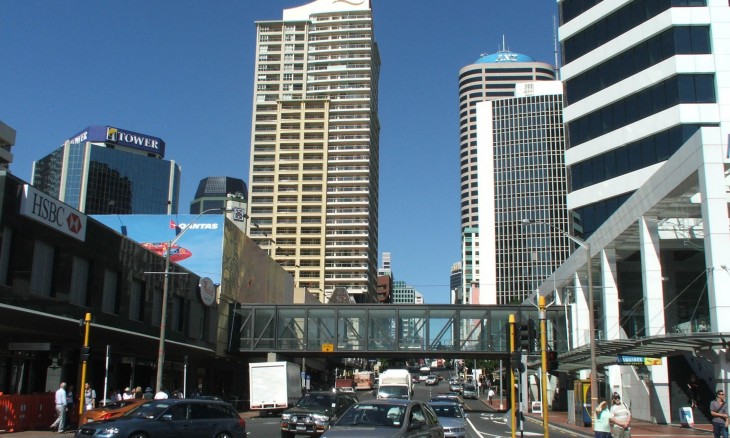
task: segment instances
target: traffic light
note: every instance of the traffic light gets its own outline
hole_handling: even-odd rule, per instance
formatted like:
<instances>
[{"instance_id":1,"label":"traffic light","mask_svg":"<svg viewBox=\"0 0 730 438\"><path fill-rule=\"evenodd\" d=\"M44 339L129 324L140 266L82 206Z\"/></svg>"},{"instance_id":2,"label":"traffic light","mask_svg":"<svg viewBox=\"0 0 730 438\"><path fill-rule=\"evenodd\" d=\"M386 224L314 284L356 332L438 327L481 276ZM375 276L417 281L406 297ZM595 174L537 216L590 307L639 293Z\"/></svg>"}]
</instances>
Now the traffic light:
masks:
<instances>
[{"instance_id":1,"label":"traffic light","mask_svg":"<svg viewBox=\"0 0 730 438\"><path fill-rule=\"evenodd\" d=\"M525 323L521 323L519 326L519 332L518 336L519 340L519 348L527 352L528 354L536 351L535 346L535 341L537 338L536 325L534 319L530 319Z\"/></svg>"},{"instance_id":2,"label":"traffic light","mask_svg":"<svg viewBox=\"0 0 730 438\"><path fill-rule=\"evenodd\" d=\"M557 352L553 351L548 351L547 354L547 371L550 372L556 372L559 365L558 360L558 356Z\"/></svg>"},{"instance_id":3,"label":"traffic light","mask_svg":"<svg viewBox=\"0 0 730 438\"><path fill-rule=\"evenodd\" d=\"M80 354L80 358L82 362L88 362L90 355L90 347L86 346L82 346L81 349Z\"/></svg>"},{"instance_id":4,"label":"traffic light","mask_svg":"<svg viewBox=\"0 0 730 438\"><path fill-rule=\"evenodd\" d=\"M522 374L525 370L524 365L522 362L522 352L520 351L515 351L510 354L510 365L511 369L516 370L518 370Z\"/></svg>"}]
</instances>

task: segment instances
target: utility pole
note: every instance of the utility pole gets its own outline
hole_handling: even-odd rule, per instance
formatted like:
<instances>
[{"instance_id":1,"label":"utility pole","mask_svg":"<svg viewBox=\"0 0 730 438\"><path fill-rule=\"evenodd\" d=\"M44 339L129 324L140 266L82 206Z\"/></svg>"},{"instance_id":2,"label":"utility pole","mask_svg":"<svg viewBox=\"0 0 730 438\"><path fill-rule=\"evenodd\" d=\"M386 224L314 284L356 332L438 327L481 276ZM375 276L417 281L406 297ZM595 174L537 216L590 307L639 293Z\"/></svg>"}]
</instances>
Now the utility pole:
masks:
<instances>
[{"instance_id":1,"label":"utility pole","mask_svg":"<svg viewBox=\"0 0 730 438\"><path fill-rule=\"evenodd\" d=\"M91 313L86 313L84 321L85 327L85 332L84 343L81 352L82 365L81 376L81 383L78 390L80 394L79 412L80 418L83 414L85 403L85 389L87 364L89 357L89 340L91 317Z\"/></svg>"},{"instance_id":2,"label":"utility pole","mask_svg":"<svg viewBox=\"0 0 730 438\"><path fill-rule=\"evenodd\" d=\"M547 386L548 381L547 372L547 330L546 311L545 296L539 296L538 300L540 329L541 363L541 368L542 374L541 378L542 402L541 410L543 417L543 433L544 437L549 438L549 419L548 408L549 404L547 400L548 395Z\"/></svg>"},{"instance_id":3,"label":"utility pole","mask_svg":"<svg viewBox=\"0 0 730 438\"><path fill-rule=\"evenodd\" d=\"M516 424L515 401L515 367L512 361L512 357L510 357L510 401L511 423L511 438L516 438ZM510 356L513 355L515 348L515 314L509 314L509 329L510 333L509 340L510 345L509 346Z\"/></svg>"}]
</instances>

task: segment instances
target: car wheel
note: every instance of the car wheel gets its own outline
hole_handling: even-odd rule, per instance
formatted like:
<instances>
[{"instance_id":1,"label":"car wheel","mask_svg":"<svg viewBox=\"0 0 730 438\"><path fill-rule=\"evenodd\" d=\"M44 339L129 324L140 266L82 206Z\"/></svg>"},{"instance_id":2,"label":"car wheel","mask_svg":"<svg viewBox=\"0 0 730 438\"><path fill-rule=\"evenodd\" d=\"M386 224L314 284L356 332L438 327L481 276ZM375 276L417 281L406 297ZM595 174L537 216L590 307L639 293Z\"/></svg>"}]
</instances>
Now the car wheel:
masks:
<instances>
[{"instance_id":1,"label":"car wheel","mask_svg":"<svg viewBox=\"0 0 730 438\"><path fill-rule=\"evenodd\" d=\"M131 438L148 438L146 434L141 432L135 432L128 437Z\"/></svg>"},{"instance_id":2,"label":"car wheel","mask_svg":"<svg viewBox=\"0 0 730 438\"><path fill-rule=\"evenodd\" d=\"M281 438L293 438L295 434L291 432L285 431L281 431Z\"/></svg>"},{"instance_id":3,"label":"car wheel","mask_svg":"<svg viewBox=\"0 0 730 438\"><path fill-rule=\"evenodd\" d=\"M261 410L260 412L259 410L259 417L268 417L269 412L265 410Z\"/></svg>"}]
</instances>

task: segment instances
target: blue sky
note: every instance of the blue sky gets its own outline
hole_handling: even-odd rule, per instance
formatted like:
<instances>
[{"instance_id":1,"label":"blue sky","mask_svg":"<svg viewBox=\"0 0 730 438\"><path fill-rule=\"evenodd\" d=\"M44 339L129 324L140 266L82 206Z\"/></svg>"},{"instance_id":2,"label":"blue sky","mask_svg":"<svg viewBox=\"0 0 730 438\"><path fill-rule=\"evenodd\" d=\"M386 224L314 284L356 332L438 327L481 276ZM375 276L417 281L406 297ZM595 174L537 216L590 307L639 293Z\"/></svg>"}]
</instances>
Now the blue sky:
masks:
<instances>
[{"instance_id":1,"label":"blue sky","mask_svg":"<svg viewBox=\"0 0 730 438\"><path fill-rule=\"evenodd\" d=\"M4 0L0 5L0 53L4 62L0 74L0 120L18 131L11 172L29 182L33 161L51 152L65 140L89 125L109 125L163 138L167 144L166 158L176 160L183 168L179 211L186 214L200 179L220 175L242 178L248 185L248 173L256 20L281 20L282 9L306 4L307 0L102 0L86 1ZM460 258L459 140L457 79L459 69L477 60L481 54L499 51L504 34L508 49L554 64L553 19L558 11L554 0L373 0L375 34L382 58L379 94L381 138L379 254L391 252L395 278L411 284L424 295L427 303L448 303L450 266Z\"/></svg>"}]
</instances>

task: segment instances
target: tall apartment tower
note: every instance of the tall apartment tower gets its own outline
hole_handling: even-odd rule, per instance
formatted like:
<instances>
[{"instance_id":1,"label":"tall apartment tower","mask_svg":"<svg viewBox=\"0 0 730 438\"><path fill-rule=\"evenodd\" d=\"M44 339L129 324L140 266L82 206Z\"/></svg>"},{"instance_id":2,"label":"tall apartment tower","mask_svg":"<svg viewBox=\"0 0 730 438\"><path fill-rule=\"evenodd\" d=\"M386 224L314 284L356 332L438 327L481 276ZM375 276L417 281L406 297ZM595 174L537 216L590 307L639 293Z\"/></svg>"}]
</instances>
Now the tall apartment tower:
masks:
<instances>
[{"instance_id":1,"label":"tall apartment tower","mask_svg":"<svg viewBox=\"0 0 730 438\"><path fill-rule=\"evenodd\" d=\"M473 63L462 68L459 72L460 155L461 192L462 268L462 292L458 301L461 304L471 304L471 287L480 281L479 268L477 257L479 250L479 214L478 201L479 191L477 153L477 128L476 105L480 102L514 96L515 83L541 81L555 81L555 68L549 64L535 61L532 57L506 50L503 46L503 50L496 53L483 55Z\"/></svg>"},{"instance_id":2,"label":"tall apartment tower","mask_svg":"<svg viewBox=\"0 0 730 438\"><path fill-rule=\"evenodd\" d=\"M478 182L479 232L480 249L476 258L481 274L478 284L478 293L472 290L471 304L500 304L521 303L570 255L571 247L568 237L569 225L566 203L567 181L564 162L565 142L563 123L563 86L558 80L516 84L513 97L477 103ZM536 222L526 227L523 223L524 218Z\"/></svg>"},{"instance_id":3,"label":"tall apartment tower","mask_svg":"<svg viewBox=\"0 0 730 438\"><path fill-rule=\"evenodd\" d=\"M32 183L38 189L87 214L173 214L178 212L179 192L181 169L174 161L164 159L165 143L161 138L109 126L90 126L66 141L57 149L33 164Z\"/></svg>"},{"instance_id":4,"label":"tall apartment tower","mask_svg":"<svg viewBox=\"0 0 730 438\"><path fill-rule=\"evenodd\" d=\"M730 87L727 29L729 10L726 0L596 1L563 0L559 3L561 22L559 32L564 64L560 72L565 83L565 118L569 139L566 162L571 178L567 201L572 213L576 234L588 237L610 216L693 134L702 126L721 126L726 139L728 132L728 105L717 105L723 91Z\"/></svg>"},{"instance_id":5,"label":"tall apartment tower","mask_svg":"<svg viewBox=\"0 0 730 438\"><path fill-rule=\"evenodd\" d=\"M317 0L303 6L283 10L283 20L257 22L257 35L250 167L249 234L295 276L296 282L326 302L336 288L344 288L356 302L376 302L378 221L379 159L378 81L380 66L379 52L374 37L370 1L346 2Z\"/></svg>"}]
</instances>

